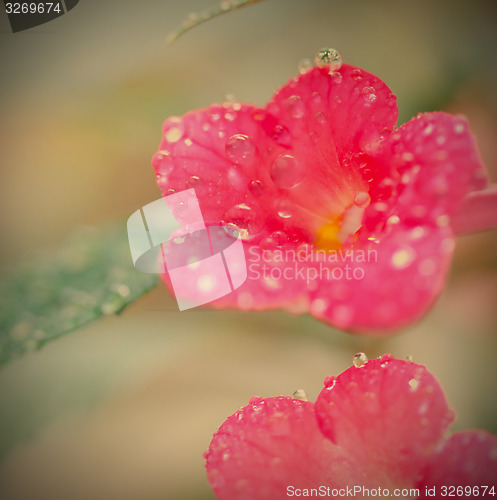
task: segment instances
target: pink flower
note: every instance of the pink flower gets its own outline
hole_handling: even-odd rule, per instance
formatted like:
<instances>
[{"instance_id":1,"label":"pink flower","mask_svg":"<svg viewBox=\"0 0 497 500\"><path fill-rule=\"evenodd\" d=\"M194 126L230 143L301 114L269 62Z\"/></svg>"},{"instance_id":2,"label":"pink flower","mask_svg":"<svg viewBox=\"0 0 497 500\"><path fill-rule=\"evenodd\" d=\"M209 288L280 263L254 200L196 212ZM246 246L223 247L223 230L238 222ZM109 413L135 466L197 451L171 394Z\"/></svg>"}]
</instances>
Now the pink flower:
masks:
<instances>
[{"instance_id":1,"label":"pink flower","mask_svg":"<svg viewBox=\"0 0 497 500\"><path fill-rule=\"evenodd\" d=\"M493 498L497 492L497 437L482 431L465 431L446 436L447 427L453 419L453 413L448 407L442 388L425 367L411 362L394 359L388 354L380 358L350 367L337 377L328 377L315 403L282 396L264 399L257 396L226 420L215 434L205 455L208 479L218 499L276 500L286 498L292 488L303 496L312 488L330 488L329 496L345 496L337 490L355 487L382 490L380 497L395 495L395 490L416 488L420 491L403 496L424 497L435 487L435 498L443 498L443 487L467 487L462 496ZM361 491L356 497L368 496Z\"/></svg>"},{"instance_id":2,"label":"pink flower","mask_svg":"<svg viewBox=\"0 0 497 500\"><path fill-rule=\"evenodd\" d=\"M454 247L453 222L460 231L496 225L496 216L487 207L496 205L497 193L467 201L467 195L485 187L487 179L473 138L464 119L443 113L423 113L394 131L398 114L395 96L381 80L366 71L345 64L331 74L328 67L317 67L291 80L279 90L265 108L230 102L170 118L164 122L162 143L152 162L163 196L194 187L205 221L237 227L243 237L249 277L240 289L210 304L217 308L232 307L248 310L285 309L296 314L307 313L342 329L385 333L419 319L428 309L444 285ZM197 283L191 283L191 295L198 293ZM488 215L476 221L474 211ZM462 206L466 207L459 224L458 217Z\"/></svg>"}]
</instances>

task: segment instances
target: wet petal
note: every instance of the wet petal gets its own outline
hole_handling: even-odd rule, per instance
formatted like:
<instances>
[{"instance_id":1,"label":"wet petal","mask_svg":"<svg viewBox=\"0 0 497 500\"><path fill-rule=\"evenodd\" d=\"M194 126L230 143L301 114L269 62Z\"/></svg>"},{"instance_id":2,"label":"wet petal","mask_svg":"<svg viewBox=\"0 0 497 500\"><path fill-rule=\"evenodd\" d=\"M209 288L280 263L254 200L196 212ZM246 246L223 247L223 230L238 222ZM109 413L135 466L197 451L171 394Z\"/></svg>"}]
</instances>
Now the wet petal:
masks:
<instances>
[{"instance_id":1,"label":"wet petal","mask_svg":"<svg viewBox=\"0 0 497 500\"><path fill-rule=\"evenodd\" d=\"M463 199L471 190L482 187L486 181L486 172L481 162L473 135L469 132L467 124L463 118L440 112L422 114L403 125L391 136L385 140L377 159L379 163L383 163L383 168L388 169L399 183L398 196L395 200L394 213L389 214L398 216L407 223L416 224L429 222L444 225L448 217L457 211Z\"/></svg>"},{"instance_id":2,"label":"wet petal","mask_svg":"<svg viewBox=\"0 0 497 500\"><path fill-rule=\"evenodd\" d=\"M298 488L309 488L330 483L333 462L336 457L333 445L321 433L316 422L313 403L281 396L273 398L264 399L257 397L252 398L247 406L241 409L227 419L215 434L205 457L208 479L218 499L235 500L275 500L287 498L287 486L292 485Z\"/></svg>"},{"instance_id":3,"label":"wet petal","mask_svg":"<svg viewBox=\"0 0 497 500\"><path fill-rule=\"evenodd\" d=\"M424 477L420 484L421 498L434 498L425 496L425 488L431 489L435 486L436 498L442 498L443 491L442 487L463 487L459 493L454 492L454 496L490 498L494 498L497 491L497 437L483 431L466 431L453 434L448 440L443 442L431 459Z\"/></svg>"},{"instance_id":4,"label":"wet petal","mask_svg":"<svg viewBox=\"0 0 497 500\"><path fill-rule=\"evenodd\" d=\"M315 316L333 325L347 330L388 334L392 329L401 327L418 319L427 311L443 288L449 268L454 247L454 242L450 228L445 227L418 226L407 228L396 222L385 235L371 241L363 241L355 248L324 256L325 261L320 263L316 273L320 277L316 281L316 288L311 293L311 303L310 312ZM336 255L345 261L338 265L331 260Z\"/></svg>"},{"instance_id":5,"label":"wet petal","mask_svg":"<svg viewBox=\"0 0 497 500\"><path fill-rule=\"evenodd\" d=\"M465 197L458 211L452 218L451 225L456 234L465 234L495 228L497 227L497 184L493 184L486 189L472 192Z\"/></svg>"},{"instance_id":6,"label":"wet petal","mask_svg":"<svg viewBox=\"0 0 497 500\"><path fill-rule=\"evenodd\" d=\"M322 431L330 440L357 458L367 472L365 480L383 485L405 485L414 484L453 417L447 405L444 393L436 380L423 366L410 362L393 359L390 355L385 355L380 359L371 360L359 366L353 366L338 376L327 378L325 387L317 398L315 405L317 418Z\"/></svg>"}]
</instances>

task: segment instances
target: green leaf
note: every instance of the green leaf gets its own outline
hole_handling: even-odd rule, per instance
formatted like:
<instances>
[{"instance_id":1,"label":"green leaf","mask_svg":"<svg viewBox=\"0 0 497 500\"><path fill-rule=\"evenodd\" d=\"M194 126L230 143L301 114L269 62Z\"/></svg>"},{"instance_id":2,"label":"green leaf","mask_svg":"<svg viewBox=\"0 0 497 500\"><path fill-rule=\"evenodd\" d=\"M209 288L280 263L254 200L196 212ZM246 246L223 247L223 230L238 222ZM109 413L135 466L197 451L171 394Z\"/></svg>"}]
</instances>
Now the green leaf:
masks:
<instances>
[{"instance_id":1,"label":"green leaf","mask_svg":"<svg viewBox=\"0 0 497 500\"><path fill-rule=\"evenodd\" d=\"M181 36L193 28L209 20L231 11L263 1L264 0L222 0L218 5L204 11L197 13L191 13L182 23L181 28L169 34L166 41L170 44L177 40Z\"/></svg>"},{"instance_id":2,"label":"green leaf","mask_svg":"<svg viewBox=\"0 0 497 500\"><path fill-rule=\"evenodd\" d=\"M139 272L133 266L128 245L126 223L99 229L92 227L82 228L63 246L50 254L39 257L2 276L0 288L0 366L26 351L37 349L57 338L103 316L118 313L156 285L158 276Z\"/></svg>"}]
</instances>

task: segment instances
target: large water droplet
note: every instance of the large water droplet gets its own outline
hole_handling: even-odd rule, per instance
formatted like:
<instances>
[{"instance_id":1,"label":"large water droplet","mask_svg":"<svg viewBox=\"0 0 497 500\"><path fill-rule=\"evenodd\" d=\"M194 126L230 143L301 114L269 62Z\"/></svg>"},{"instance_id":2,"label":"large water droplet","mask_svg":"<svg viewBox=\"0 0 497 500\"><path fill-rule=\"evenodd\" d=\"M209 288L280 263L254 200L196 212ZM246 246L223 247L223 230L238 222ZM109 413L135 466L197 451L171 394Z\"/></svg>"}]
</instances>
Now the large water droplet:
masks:
<instances>
[{"instance_id":1,"label":"large water droplet","mask_svg":"<svg viewBox=\"0 0 497 500\"><path fill-rule=\"evenodd\" d=\"M353 357L353 362L354 366L359 367L367 363L368 359L368 358L364 352L357 352Z\"/></svg>"},{"instance_id":2,"label":"large water droplet","mask_svg":"<svg viewBox=\"0 0 497 500\"><path fill-rule=\"evenodd\" d=\"M227 225L231 226L239 231L240 238L247 239L258 233L262 228L264 220L258 210L244 203L232 207L223 215L223 223Z\"/></svg>"},{"instance_id":3,"label":"large water droplet","mask_svg":"<svg viewBox=\"0 0 497 500\"><path fill-rule=\"evenodd\" d=\"M330 48L322 48L316 53L315 60L315 64L319 67L324 67L328 66L330 68L330 72L332 71L336 71L341 68L342 62L342 58L340 54L336 49Z\"/></svg>"},{"instance_id":4,"label":"large water droplet","mask_svg":"<svg viewBox=\"0 0 497 500\"><path fill-rule=\"evenodd\" d=\"M360 192L356 194L354 201L354 203L357 207L361 208L365 208L370 205L371 200L370 195L366 192Z\"/></svg>"},{"instance_id":5,"label":"large water droplet","mask_svg":"<svg viewBox=\"0 0 497 500\"><path fill-rule=\"evenodd\" d=\"M291 135L288 129L285 127L281 125L276 125L273 130L272 133L272 138L279 144L286 147L290 146L291 142Z\"/></svg>"},{"instance_id":6,"label":"large water droplet","mask_svg":"<svg viewBox=\"0 0 497 500\"><path fill-rule=\"evenodd\" d=\"M233 163L246 166L250 165L254 161L256 149L252 141L248 136L241 134L237 134L230 137L225 144L225 151L227 156Z\"/></svg>"},{"instance_id":7,"label":"large water droplet","mask_svg":"<svg viewBox=\"0 0 497 500\"><path fill-rule=\"evenodd\" d=\"M300 118L304 116L305 112L305 105L300 96L294 95L287 99L286 104L288 110L293 118Z\"/></svg>"},{"instance_id":8,"label":"large water droplet","mask_svg":"<svg viewBox=\"0 0 497 500\"><path fill-rule=\"evenodd\" d=\"M362 89L361 93L364 100L365 102L369 104L375 101L376 99L375 89L371 86L367 86Z\"/></svg>"},{"instance_id":9,"label":"large water droplet","mask_svg":"<svg viewBox=\"0 0 497 500\"><path fill-rule=\"evenodd\" d=\"M278 187L286 189L292 189L302 182L304 175L304 170L293 156L289 155L278 155L273 161L270 172L271 179Z\"/></svg>"},{"instance_id":10,"label":"large water droplet","mask_svg":"<svg viewBox=\"0 0 497 500\"><path fill-rule=\"evenodd\" d=\"M303 401L308 401L308 399L306 393L303 389L299 389L295 391L292 396L295 400L296 399Z\"/></svg>"},{"instance_id":11,"label":"large water droplet","mask_svg":"<svg viewBox=\"0 0 497 500\"><path fill-rule=\"evenodd\" d=\"M310 59L306 58L299 60L298 68L299 72L299 73L303 74L311 70L313 66L313 65Z\"/></svg>"}]
</instances>

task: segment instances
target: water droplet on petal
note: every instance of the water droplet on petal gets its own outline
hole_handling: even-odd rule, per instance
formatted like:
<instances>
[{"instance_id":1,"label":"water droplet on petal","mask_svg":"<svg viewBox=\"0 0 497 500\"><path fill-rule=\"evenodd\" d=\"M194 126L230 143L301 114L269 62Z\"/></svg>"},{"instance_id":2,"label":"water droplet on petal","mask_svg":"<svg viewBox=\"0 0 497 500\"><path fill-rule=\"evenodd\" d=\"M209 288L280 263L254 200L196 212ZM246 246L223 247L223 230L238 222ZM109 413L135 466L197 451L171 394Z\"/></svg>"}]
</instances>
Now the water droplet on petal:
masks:
<instances>
[{"instance_id":1,"label":"water droplet on petal","mask_svg":"<svg viewBox=\"0 0 497 500\"><path fill-rule=\"evenodd\" d=\"M241 134L237 134L230 137L225 144L225 151L228 158L235 164L247 166L253 163L255 156L256 148L252 141L248 136Z\"/></svg>"},{"instance_id":2,"label":"water droplet on petal","mask_svg":"<svg viewBox=\"0 0 497 500\"><path fill-rule=\"evenodd\" d=\"M261 196L264 192L264 187L263 183L259 180L254 180L249 183L248 188L251 193L255 196Z\"/></svg>"},{"instance_id":3,"label":"water droplet on petal","mask_svg":"<svg viewBox=\"0 0 497 500\"><path fill-rule=\"evenodd\" d=\"M353 362L354 366L359 367L367 363L368 359L368 358L364 352L357 352L353 357Z\"/></svg>"},{"instance_id":4,"label":"water droplet on petal","mask_svg":"<svg viewBox=\"0 0 497 500\"><path fill-rule=\"evenodd\" d=\"M418 379L412 378L414 379L410 379L408 383L410 392L415 392L418 388L420 383Z\"/></svg>"},{"instance_id":5,"label":"water droplet on petal","mask_svg":"<svg viewBox=\"0 0 497 500\"><path fill-rule=\"evenodd\" d=\"M413 262L415 258L415 254L414 250L410 247L404 247L397 250L393 253L391 261L393 266L398 269L405 269Z\"/></svg>"},{"instance_id":6,"label":"water droplet on petal","mask_svg":"<svg viewBox=\"0 0 497 500\"><path fill-rule=\"evenodd\" d=\"M291 142L291 135L288 129L285 127L281 125L276 125L273 130L272 134L272 138L279 144L286 147L290 146Z\"/></svg>"},{"instance_id":7,"label":"water droplet on petal","mask_svg":"<svg viewBox=\"0 0 497 500\"><path fill-rule=\"evenodd\" d=\"M308 401L307 395L303 389L299 389L295 391L292 396L295 400L296 399L303 401Z\"/></svg>"},{"instance_id":8,"label":"water droplet on petal","mask_svg":"<svg viewBox=\"0 0 497 500\"><path fill-rule=\"evenodd\" d=\"M178 126L174 126L166 131L164 135L165 139L170 143L174 143L178 141L182 138L184 133L184 129L183 128Z\"/></svg>"},{"instance_id":9,"label":"water droplet on petal","mask_svg":"<svg viewBox=\"0 0 497 500\"><path fill-rule=\"evenodd\" d=\"M245 239L252 237L262 229L263 223L263 218L257 209L244 203L232 207L223 215L223 223L232 227L238 230L240 234L240 238Z\"/></svg>"},{"instance_id":10,"label":"water droplet on petal","mask_svg":"<svg viewBox=\"0 0 497 500\"><path fill-rule=\"evenodd\" d=\"M357 207L361 208L365 208L370 205L371 200L370 195L366 192L360 192L356 194L354 201L354 203Z\"/></svg>"},{"instance_id":11,"label":"water droplet on petal","mask_svg":"<svg viewBox=\"0 0 497 500\"><path fill-rule=\"evenodd\" d=\"M371 86L367 86L362 89L361 93L364 100L365 102L369 104L375 101L376 99L375 89Z\"/></svg>"},{"instance_id":12,"label":"water droplet on petal","mask_svg":"<svg viewBox=\"0 0 497 500\"><path fill-rule=\"evenodd\" d=\"M340 72L336 71L330 73L331 78L334 84L339 84L342 82L343 78L342 74Z\"/></svg>"},{"instance_id":13,"label":"water droplet on petal","mask_svg":"<svg viewBox=\"0 0 497 500\"><path fill-rule=\"evenodd\" d=\"M302 182L304 175L304 170L294 157L290 155L278 155L272 162L270 174L271 178L277 187L285 189L292 189Z\"/></svg>"},{"instance_id":14,"label":"water droplet on petal","mask_svg":"<svg viewBox=\"0 0 497 500\"><path fill-rule=\"evenodd\" d=\"M323 68L328 66L330 68L330 72L333 71L337 71L342 65L342 58L340 54L336 49L330 48L321 48L316 54L315 58L315 62L316 66Z\"/></svg>"},{"instance_id":15,"label":"water droplet on petal","mask_svg":"<svg viewBox=\"0 0 497 500\"><path fill-rule=\"evenodd\" d=\"M336 383L336 377L334 376L329 376L324 379L324 386L329 390L333 389Z\"/></svg>"},{"instance_id":16,"label":"water droplet on petal","mask_svg":"<svg viewBox=\"0 0 497 500\"><path fill-rule=\"evenodd\" d=\"M324 113L320 111L316 113L315 116L316 121L321 124L325 124L326 122L326 118Z\"/></svg>"},{"instance_id":17,"label":"water droplet on petal","mask_svg":"<svg viewBox=\"0 0 497 500\"><path fill-rule=\"evenodd\" d=\"M354 69L351 73L352 78L356 81L358 81L362 79L362 71L359 69Z\"/></svg>"},{"instance_id":18,"label":"water droplet on petal","mask_svg":"<svg viewBox=\"0 0 497 500\"><path fill-rule=\"evenodd\" d=\"M299 60L298 69L300 74L304 74L312 69L313 65L310 59L306 58Z\"/></svg>"},{"instance_id":19,"label":"water droplet on petal","mask_svg":"<svg viewBox=\"0 0 497 500\"><path fill-rule=\"evenodd\" d=\"M263 402L263 398L260 396L254 396L249 399L249 404L252 405L257 405Z\"/></svg>"},{"instance_id":20,"label":"water droplet on petal","mask_svg":"<svg viewBox=\"0 0 497 500\"><path fill-rule=\"evenodd\" d=\"M287 99L286 104L288 110L293 118L301 118L305 113L305 105L300 96L294 95Z\"/></svg>"},{"instance_id":21,"label":"water droplet on petal","mask_svg":"<svg viewBox=\"0 0 497 500\"><path fill-rule=\"evenodd\" d=\"M236 99L234 95L232 94L226 94L223 99L223 104L229 105L236 102Z\"/></svg>"},{"instance_id":22,"label":"water droplet on petal","mask_svg":"<svg viewBox=\"0 0 497 500\"><path fill-rule=\"evenodd\" d=\"M188 188L197 188L197 189L203 186L204 183L203 182L198 176L191 176L186 183Z\"/></svg>"}]
</instances>

